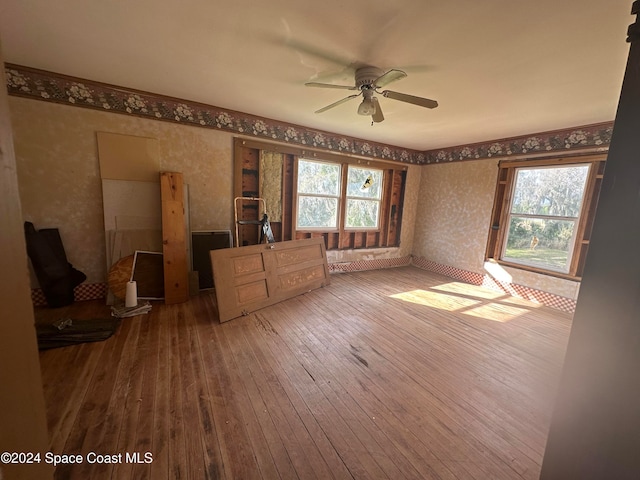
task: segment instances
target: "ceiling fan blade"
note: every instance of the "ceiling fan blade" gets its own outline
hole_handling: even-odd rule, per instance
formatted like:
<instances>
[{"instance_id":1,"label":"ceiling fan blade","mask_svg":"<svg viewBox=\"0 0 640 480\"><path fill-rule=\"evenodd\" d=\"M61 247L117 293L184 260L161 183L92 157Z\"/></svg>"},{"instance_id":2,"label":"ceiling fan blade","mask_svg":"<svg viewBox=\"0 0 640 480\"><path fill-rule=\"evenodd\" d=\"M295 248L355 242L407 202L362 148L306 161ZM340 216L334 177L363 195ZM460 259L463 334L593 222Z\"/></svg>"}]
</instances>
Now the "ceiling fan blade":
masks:
<instances>
[{"instance_id":1,"label":"ceiling fan blade","mask_svg":"<svg viewBox=\"0 0 640 480\"><path fill-rule=\"evenodd\" d=\"M385 97L428 108L435 108L439 105L437 101L425 98L401 93L392 91L385 90L381 93Z\"/></svg>"},{"instance_id":2,"label":"ceiling fan blade","mask_svg":"<svg viewBox=\"0 0 640 480\"><path fill-rule=\"evenodd\" d=\"M373 83L378 89L385 86L392 82L399 80L406 77L408 75L404 71L396 69L392 69L382 75L376 79Z\"/></svg>"},{"instance_id":3,"label":"ceiling fan blade","mask_svg":"<svg viewBox=\"0 0 640 480\"><path fill-rule=\"evenodd\" d=\"M338 89L357 90L357 86L351 86L339 85L322 83L314 82L305 83L305 86L312 87L329 88Z\"/></svg>"},{"instance_id":4,"label":"ceiling fan blade","mask_svg":"<svg viewBox=\"0 0 640 480\"><path fill-rule=\"evenodd\" d=\"M301 54L307 54L322 60L327 61L339 66L346 67L350 65L352 61L351 58L339 56L335 52L331 52L327 50L324 50L316 45L311 43L306 43L300 40L292 38L288 38L284 41L286 45L292 48ZM279 43L282 40L273 38Z\"/></svg>"},{"instance_id":5,"label":"ceiling fan blade","mask_svg":"<svg viewBox=\"0 0 640 480\"><path fill-rule=\"evenodd\" d=\"M355 94L344 98L340 100L322 108L314 112L315 113L321 113L348 101L349 100L359 96L361 94Z\"/></svg>"},{"instance_id":6,"label":"ceiling fan blade","mask_svg":"<svg viewBox=\"0 0 640 480\"><path fill-rule=\"evenodd\" d=\"M376 97L372 97L372 101L375 106L375 111L372 117L373 122L378 123L382 122L384 120L384 116L377 98Z\"/></svg>"}]
</instances>

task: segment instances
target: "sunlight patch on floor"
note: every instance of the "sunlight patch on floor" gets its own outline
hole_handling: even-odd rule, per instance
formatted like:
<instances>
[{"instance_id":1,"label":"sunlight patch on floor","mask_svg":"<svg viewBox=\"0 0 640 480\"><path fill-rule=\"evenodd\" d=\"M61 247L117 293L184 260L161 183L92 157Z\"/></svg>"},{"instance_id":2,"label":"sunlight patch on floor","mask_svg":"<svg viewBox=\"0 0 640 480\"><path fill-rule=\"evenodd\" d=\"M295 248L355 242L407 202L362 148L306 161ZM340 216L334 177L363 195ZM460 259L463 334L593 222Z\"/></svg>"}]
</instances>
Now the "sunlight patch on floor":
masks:
<instances>
[{"instance_id":1,"label":"sunlight patch on floor","mask_svg":"<svg viewBox=\"0 0 640 480\"><path fill-rule=\"evenodd\" d=\"M469 285L469 284L457 282L451 282L431 287L432 290L441 290L447 292L480 299L498 301L502 304L510 304L517 305L531 309L541 308L543 306L534 298L529 299L518 297L506 292L491 290L485 287Z\"/></svg>"},{"instance_id":2,"label":"sunlight patch on floor","mask_svg":"<svg viewBox=\"0 0 640 480\"><path fill-rule=\"evenodd\" d=\"M492 302L488 304L482 305L472 309L462 312L466 315L504 323L508 322L522 315L526 314L531 310L524 308L520 308L508 305L500 304Z\"/></svg>"},{"instance_id":3,"label":"sunlight patch on floor","mask_svg":"<svg viewBox=\"0 0 640 480\"><path fill-rule=\"evenodd\" d=\"M411 303L453 312L458 312L473 317L504 323L526 314L540 306L529 301L513 297L502 292L495 292L479 287L474 291L470 291L470 285L453 282L432 287L428 290L417 289L390 295L390 297Z\"/></svg>"},{"instance_id":4,"label":"sunlight patch on floor","mask_svg":"<svg viewBox=\"0 0 640 480\"><path fill-rule=\"evenodd\" d=\"M437 292L420 289L416 290L390 295L390 297L409 302L426 306L452 311L462 308L477 305L481 301L466 298L456 295L450 295Z\"/></svg>"},{"instance_id":5,"label":"sunlight patch on floor","mask_svg":"<svg viewBox=\"0 0 640 480\"><path fill-rule=\"evenodd\" d=\"M434 290L439 290L451 293L460 294L466 297L472 296L481 299L495 299L501 297L505 297L505 293L503 292L494 291L464 283L456 282L452 282L430 287Z\"/></svg>"}]
</instances>

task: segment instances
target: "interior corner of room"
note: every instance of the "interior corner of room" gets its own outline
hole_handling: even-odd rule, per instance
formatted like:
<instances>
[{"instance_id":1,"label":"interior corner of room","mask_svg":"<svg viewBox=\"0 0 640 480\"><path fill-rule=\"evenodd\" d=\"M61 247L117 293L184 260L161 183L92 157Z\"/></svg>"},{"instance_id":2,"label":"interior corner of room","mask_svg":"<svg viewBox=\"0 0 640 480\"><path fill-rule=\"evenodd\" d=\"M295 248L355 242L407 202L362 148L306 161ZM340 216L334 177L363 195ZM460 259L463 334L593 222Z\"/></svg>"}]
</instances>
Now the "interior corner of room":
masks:
<instances>
[{"instance_id":1,"label":"interior corner of room","mask_svg":"<svg viewBox=\"0 0 640 480\"><path fill-rule=\"evenodd\" d=\"M134 251L162 251L159 171L181 172L184 180L185 234L189 270L200 271L199 288L213 287L208 257L191 246L221 241L238 246L258 243L260 230L251 225L237 225L237 221L258 220L257 214L267 213L276 241L323 237L331 273L411 264L475 283L479 282L550 306L574 304L579 290L579 275L550 271L510 262L492 263L485 261L500 257L500 252L487 253L492 223L495 219L495 195L499 184L497 164L511 161L507 156L418 164L341 154L321 148L309 148L252 138L232 132L189 126L10 96L24 217L40 228L54 227L60 230L70 262L87 275L86 285L105 285L110 267L121 257L133 255ZM334 165L342 179L336 185L336 204L373 206L379 216L371 226L349 227L345 212L338 213L332 226L301 225L303 202L313 197L299 190L299 163ZM379 197L345 194L348 180L373 173L379 177ZM551 151L558 157L583 161L585 153L594 152L595 144L569 153ZM599 125L591 129L590 141L611 126ZM265 199L266 212L251 201L252 197ZM32 128L39 122L46 122L48 128ZM246 197L238 211L237 199ZM597 148L601 152L608 146L602 142ZM105 288L91 288L103 295ZM546 141L558 132L539 140ZM544 251L542 243L535 252Z\"/></svg>"}]
</instances>

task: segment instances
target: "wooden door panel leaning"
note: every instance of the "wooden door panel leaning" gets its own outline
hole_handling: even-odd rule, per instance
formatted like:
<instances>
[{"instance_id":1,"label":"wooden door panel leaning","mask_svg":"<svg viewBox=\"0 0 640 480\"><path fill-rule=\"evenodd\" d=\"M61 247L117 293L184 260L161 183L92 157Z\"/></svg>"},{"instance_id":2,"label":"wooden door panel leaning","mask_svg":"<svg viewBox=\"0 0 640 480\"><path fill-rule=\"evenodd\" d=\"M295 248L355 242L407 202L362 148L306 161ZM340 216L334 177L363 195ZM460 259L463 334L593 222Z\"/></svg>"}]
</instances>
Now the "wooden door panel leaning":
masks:
<instances>
[{"instance_id":1,"label":"wooden door panel leaning","mask_svg":"<svg viewBox=\"0 0 640 480\"><path fill-rule=\"evenodd\" d=\"M215 250L210 253L220 321L224 322L306 292L329 284L330 280L324 242L323 238L306 239Z\"/></svg>"}]
</instances>

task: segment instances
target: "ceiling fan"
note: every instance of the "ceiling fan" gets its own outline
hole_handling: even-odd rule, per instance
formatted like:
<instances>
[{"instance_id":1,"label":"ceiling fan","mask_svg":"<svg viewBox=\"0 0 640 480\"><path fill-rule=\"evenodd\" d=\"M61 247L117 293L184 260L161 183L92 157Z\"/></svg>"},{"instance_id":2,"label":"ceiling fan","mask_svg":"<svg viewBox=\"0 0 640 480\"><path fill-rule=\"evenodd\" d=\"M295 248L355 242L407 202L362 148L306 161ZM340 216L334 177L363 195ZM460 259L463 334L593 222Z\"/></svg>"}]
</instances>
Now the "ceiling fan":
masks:
<instances>
[{"instance_id":1,"label":"ceiling fan","mask_svg":"<svg viewBox=\"0 0 640 480\"><path fill-rule=\"evenodd\" d=\"M305 86L314 87L353 90L359 90L360 93L351 95L318 110L314 113L321 113L348 101L361 95L363 96L363 100L358 109L358 114L367 116L371 115L373 122L378 123L384 121L384 116L377 98L373 95L376 93L385 97L428 108L434 108L438 106L437 101L429 99L387 90L382 91L378 90L392 82L399 80L407 76L404 71L396 69L392 69L383 74L380 69L370 66L364 66L356 69L355 74L355 86L350 86L311 82L306 83Z\"/></svg>"}]
</instances>

